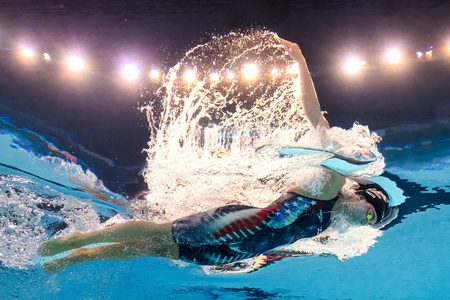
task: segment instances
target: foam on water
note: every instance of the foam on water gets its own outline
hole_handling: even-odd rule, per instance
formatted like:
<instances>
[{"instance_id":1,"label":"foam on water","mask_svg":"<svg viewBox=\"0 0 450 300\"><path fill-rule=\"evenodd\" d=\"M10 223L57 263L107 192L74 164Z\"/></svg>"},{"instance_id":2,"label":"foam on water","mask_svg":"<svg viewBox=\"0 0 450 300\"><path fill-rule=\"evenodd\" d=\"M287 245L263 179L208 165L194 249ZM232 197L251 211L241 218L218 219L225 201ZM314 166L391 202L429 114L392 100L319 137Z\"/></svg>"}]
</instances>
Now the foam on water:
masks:
<instances>
[{"instance_id":1,"label":"foam on water","mask_svg":"<svg viewBox=\"0 0 450 300\"><path fill-rule=\"evenodd\" d=\"M11 267L25 268L29 265L33 265L36 258L36 250L41 243L58 231L58 235L73 232L94 230L100 228L99 216L91 204L74 196L65 195L35 182L16 176L10 175L6 176L0 175L0 261L4 266Z\"/></svg>"},{"instance_id":2,"label":"foam on water","mask_svg":"<svg viewBox=\"0 0 450 300\"><path fill-rule=\"evenodd\" d=\"M44 241L53 236L76 232L86 232L101 228L100 216L112 216L118 213L126 217L129 212L125 207L126 202L125 198L106 189L98 178L91 171L83 169L80 165L74 162L57 157L34 152L30 148L39 149L36 140L25 139L20 133L26 131L29 136L31 132L25 129L18 129L9 124L3 122L0 130L0 262L7 267L25 268L35 263L37 247Z\"/></svg>"},{"instance_id":3,"label":"foam on water","mask_svg":"<svg viewBox=\"0 0 450 300\"><path fill-rule=\"evenodd\" d=\"M324 233L320 234L326 237L327 242L322 242L318 239L305 239L299 240L291 245L279 248L275 251L291 252L296 253L307 253L315 255L329 255L336 256L339 260L344 260L367 253L372 246L377 243L376 239L382 235L381 231L369 226L361 226L347 223L345 220L341 220L330 227Z\"/></svg>"}]
</instances>

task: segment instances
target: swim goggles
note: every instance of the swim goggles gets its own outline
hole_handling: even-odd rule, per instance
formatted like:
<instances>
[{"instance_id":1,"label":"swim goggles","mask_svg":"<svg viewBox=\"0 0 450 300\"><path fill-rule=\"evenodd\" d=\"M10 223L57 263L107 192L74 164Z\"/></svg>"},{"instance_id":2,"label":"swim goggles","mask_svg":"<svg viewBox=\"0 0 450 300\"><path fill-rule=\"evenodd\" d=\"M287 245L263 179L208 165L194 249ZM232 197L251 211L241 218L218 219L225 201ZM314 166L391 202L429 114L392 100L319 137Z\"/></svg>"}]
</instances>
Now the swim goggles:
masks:
<instances>
[{"instance_id":1,"label":"swim goggles","mask_svg":"<svg viewBox=\"0 0 450 300\"><path fill-rule=\"evenodd\" d=\"M370 206L366 213L366 218L369 225L370 225L370 221L374 218L374 208L372 204L370 204Z\"/></svg>"}]
</instances>

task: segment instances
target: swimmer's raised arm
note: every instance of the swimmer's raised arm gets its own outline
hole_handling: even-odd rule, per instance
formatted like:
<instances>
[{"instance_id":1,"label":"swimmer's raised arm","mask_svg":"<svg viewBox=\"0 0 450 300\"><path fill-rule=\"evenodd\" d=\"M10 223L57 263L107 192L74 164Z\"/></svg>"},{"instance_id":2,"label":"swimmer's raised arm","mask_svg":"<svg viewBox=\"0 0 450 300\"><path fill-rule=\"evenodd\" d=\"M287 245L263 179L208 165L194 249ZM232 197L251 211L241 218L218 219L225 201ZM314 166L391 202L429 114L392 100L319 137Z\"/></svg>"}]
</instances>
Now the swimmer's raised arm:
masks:
<instances>
[{"instance_id":1,"label":"swimmer's raised arm","mask_svg":"<svg viewBox=\"0 0 450 300\"><path fill-rule=\"evenodd\" d=\"M300 78L302 82L302 98L303 106L306 115L312 126L315 128L322 126L328 129L329 127L328 121L323 116L313 82L311 77L307 66L306 61L298 45L283 39L279 38L280 42L283 46L283 47L295 62L297 62L299 66Z\"/></svg>"}]
</instances>

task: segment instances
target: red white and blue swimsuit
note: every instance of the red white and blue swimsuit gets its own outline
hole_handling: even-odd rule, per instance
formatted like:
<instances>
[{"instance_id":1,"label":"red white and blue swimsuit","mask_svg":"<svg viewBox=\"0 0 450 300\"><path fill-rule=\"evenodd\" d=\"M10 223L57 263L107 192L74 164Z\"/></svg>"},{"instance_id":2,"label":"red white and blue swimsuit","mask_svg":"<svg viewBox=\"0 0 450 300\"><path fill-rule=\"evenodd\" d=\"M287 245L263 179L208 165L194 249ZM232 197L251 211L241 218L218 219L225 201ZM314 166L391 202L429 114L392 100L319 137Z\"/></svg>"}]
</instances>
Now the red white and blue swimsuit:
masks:
<instances>
[{"instance_id":1,"label":"red white and blue swimsuit","mask_svg":"<svg viewBox=\"0 0 450 300\"><path fill-rule=\"evenodd\" d=\"M174 240L180 247L180 259L185 261L203 265L213 265L233 262L254 257L274 248L290 244L302 238L313 237L327 228L330 224L330 218L331 210L338 198L327 201L315 200L304 197L294 193L287 193L265 208L259 208L241 205L230 205L182 218L173 222L172 231Z\"/></svg>"}]
</instances>

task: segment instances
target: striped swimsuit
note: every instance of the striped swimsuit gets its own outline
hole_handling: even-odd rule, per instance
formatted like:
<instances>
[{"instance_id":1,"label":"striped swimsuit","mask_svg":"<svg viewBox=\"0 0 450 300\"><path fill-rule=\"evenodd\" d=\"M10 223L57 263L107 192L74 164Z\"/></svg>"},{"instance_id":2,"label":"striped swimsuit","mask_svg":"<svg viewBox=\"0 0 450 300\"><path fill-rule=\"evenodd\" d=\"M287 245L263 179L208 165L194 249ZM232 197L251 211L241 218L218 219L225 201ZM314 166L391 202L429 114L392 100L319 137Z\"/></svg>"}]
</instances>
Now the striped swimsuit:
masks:
<instances>
[{"instance_id":1,"label":"striped swimsuit","mask_svg":"<svg viewBox=\"0 0 450 300\"><path fill-rule=\"evenodd\" d=\"M173 222L172 231L174 240L180 247L180 259L185 261L203 265L213 265L233 262L251 258L277 247L288 245L300 239L317 235L329 226L331 209L338 198L328 201L314 200L292 193L287 193L267 207L262 209L243 205L230 205L182 218Z\"/></svg>"}]
</instances>

